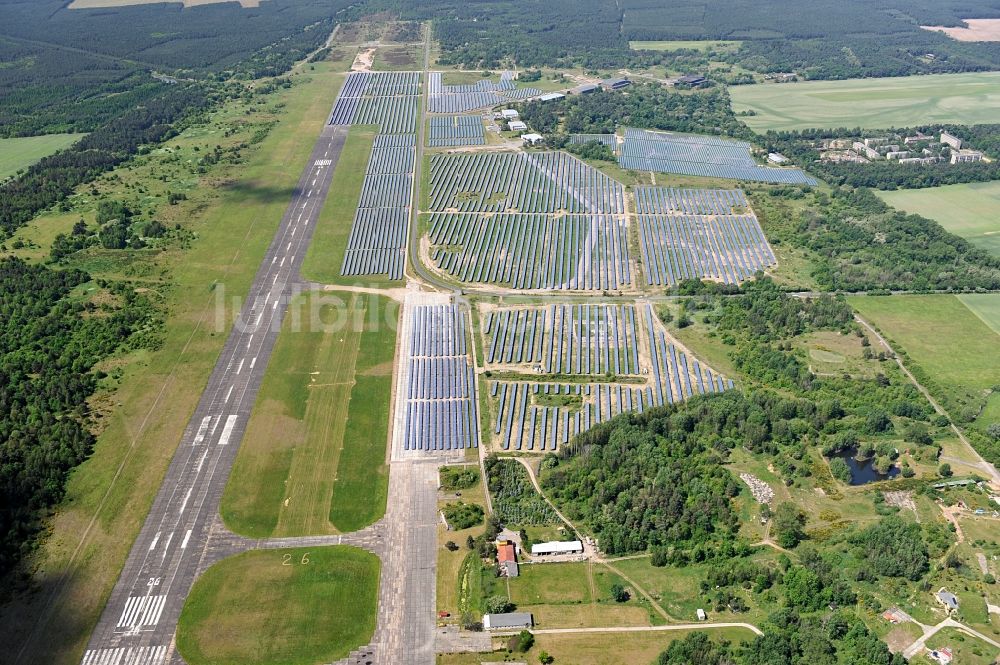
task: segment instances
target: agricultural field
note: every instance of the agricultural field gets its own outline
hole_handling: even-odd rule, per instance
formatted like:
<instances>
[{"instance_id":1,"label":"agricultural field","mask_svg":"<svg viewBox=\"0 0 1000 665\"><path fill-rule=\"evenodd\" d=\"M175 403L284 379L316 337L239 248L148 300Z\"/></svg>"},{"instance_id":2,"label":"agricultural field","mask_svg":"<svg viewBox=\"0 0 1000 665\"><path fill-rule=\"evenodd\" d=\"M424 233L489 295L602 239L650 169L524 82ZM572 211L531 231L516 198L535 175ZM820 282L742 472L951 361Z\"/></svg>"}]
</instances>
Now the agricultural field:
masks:
<instances>
[{"instance_id":1,"label":"agricultural field","mask_svg":"<svg viewBox=\"0 0 1000 665\"><path fill-rule=\"evenodd\" d=\"M474 367L470 363L466 325L466 311L456 304L407 306L403 334L407 340L407 356L405 374L401 385L405 387L404 417L402 435L404 450L447 451L478 447L478 417L476 410Z\"/></svg>"},{"instance_id":2,"label":"agricultural field","mask_svg":"<svg viewBox=\"0 0 1000 665\"><path fill-rule=\"evenodd\" d=\"M691 135L627 128L620 148L619 165L625 169L766 183L815 185L818 181L796 168L779 168L757 165L750 151L750 143L704 135Z\"/></svg>"},{"instance_id":3,"label":"agricultural field","mask_svg":"<svg viewBox=\"0 0 1000 665\"><path fill-rule=\"evenodd\" d=\"M346 545L330 547L253 551L229 558L209 568L196 582L185 603L177 629L177 647L187 662L196 665L247 665L277 663L306 663L335 661L370 641L375 628L380 567L378 556Z\"/></svg>"},{"instance_id":4,"label":"agricultural field","mask_svg":"<svg viewBox=\"0 0 1000 665\"><path fill-rule=\"evenodd\" d=\"M970 309L977 317L998 334L1000 334L1000 297L996 294L964 294L956 297Z\"/></svg>"},{"instance_id":5,"label":"agricultural field","mask_svg":"<svg viewBox=\"0 0 1000 665\"><path fill-rule=\"evenodd\" d=\"M678 347L667 334L649 306L638 315L633 305L618 308L583 305L556 305L546 309L503 309L487 312L483 331L490 339L486 350L487 367L520 371L520 375L501 373L506 380L489 381L488 388L493 419L492 437L502 450L552 451L569 442L576 435L625 411L636 411L677 402L696 394L723 392L734 384ZM577 382L578 377L600 373L606 382ZM539 369L547 376L537 378Z\"/></svg>"},{"instance_id":6,"label":"agricultural field","mask_svg":"<svg viewBox=\"0 0 1000 665\"><path fill-rule=\"evenodd\" d=\"M50 134L39 136L0 139L0 182L12 176L20 170L25 169L44 157L69 146L82 138L86 134Z\"/></svg>"},{"instance_id":7,"label":"agricultural field","mask_svg":"<svg viewBox=\"0 0 1000 665\"><path fill-rule=\"evenodd\" d=\"M162 290L166 317L162 347L153 352L138 352L119 359L109 368L108 395L98 397L93 407L102 411L116 406L105 418L93 453L68 480L64 502L48 526L51 534L35 557L39 567L66 580L53 599L61 610L51 613L45 607L49 594L24 595L0 609L0 635L6 643L18 643L37 621L42 639L33 642L27 663L79 663L90 630L104 605L226 338L216 333L218 285L224 284L226 297L245 294L291 196L300 172L286 165L306 163L342 79L332 64L320 63L308 76L295 76L293 87L274 93L263 108L249 102L233 101L147 155L141 156L93 183L102 197L129 201L142 186L142 208L157 207L158 217L171 227L178 223L197 240L171 245L163 252L86 252L70 265L88 268L95 277L143 276L151 289L161 290L159 275L169 276L170 287ZM47 258L52 237L59 232L69 233L77 218L93 219L97 203L88 185L70 197L71 212L44 214L14 234L28 245L17 253L32 261ZM247 142L262 128L265 136L235 165L216 163L203 174L197 174L197 153L217 144L227 146ZM187 192L188 200L171 207L165 204L167 188ZM235 126L241 128L225 139L223 134ZM231 311L222 324L231 325ZM158 178L168 173L169 185Z\"/></svg>"},{"instance_id":8,"label":"agricultural field","mask_svg":"<svg viewBox=\"0 0 1000 665\"><path fill-rule=\"evenodd\" d=\"M73 0L68 6L69 9L96 9L113 7L117 7L168 2L174 2L181 4L185 7L191 7L210 4L214 4L222 2L231 2L235 0ZM242 7L258 7L262 0L237 0Z\"/></svg>"},{"instance_id":9,"label":"agricultural field","mask_svg":"<svg viewBox=\"0 0 1000 665\"><path fill-rule=\"evenodd\" d=\"M973 124L994 122L1000 112L1000 72L982 72L890 78L857 79L735 86L730 89L734 112L753 111L755 115L740 118L756 131L851 127L874 128L917 126L936 123Z\"/></svg>"},{"instance_id":10,"label":"agricultural field","mask_svg":"<svg viewBox=\"0 0 1000 665\"><path fill-rule=\"evenodd\" d=\"M903 211L932 219L949 231L964 238L980 248L1000 257L1000 182L986 182L942 186L930 188L889 191L876 191L877 195L888 204Z\"/></svg>"},{"instance_id":11,"label":"agricultural field","mask_svg":"<svg viewBox=\"0 0 1000 665\"><path fill-rule=\"evenodd\" d=\"M920 381L930 383L929 388L940 396L950 410L971 409L974 416L1000 375L1000 354L996 353L1000 335L990 328L955 296L945 295L850 297L849 301L866 319L878 326L885 335L907 353L911 362L921 369ZM952 413L954 417L964 420L962 413Z\"/></svg>"},{"instance_id":12,"label":"agricultural field","mask_svg":"<svg viewBox=\"0 0 1000 665\"><path fill-rule=\"evenodd\" d=\"M395 340L396 304L384 297L355 294L310 294L294 302L276 347L221 503L222 517L233 531L256 537L313 535L355 530L377 520L385 509L388 473L385 465Z\"/></svg>"}]
</instances>

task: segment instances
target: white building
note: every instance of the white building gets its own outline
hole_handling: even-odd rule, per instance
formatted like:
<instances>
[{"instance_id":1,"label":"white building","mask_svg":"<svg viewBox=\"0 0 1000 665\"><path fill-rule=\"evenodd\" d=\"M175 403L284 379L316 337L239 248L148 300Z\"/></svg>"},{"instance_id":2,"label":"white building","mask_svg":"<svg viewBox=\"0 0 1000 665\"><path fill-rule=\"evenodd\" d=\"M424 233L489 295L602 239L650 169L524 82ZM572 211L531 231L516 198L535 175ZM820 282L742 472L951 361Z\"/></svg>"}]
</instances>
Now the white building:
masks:
<instances>
[{"instance_id":1,"label":"white building","mask_svg":"<svg viewBox=\"0 0 1000 665\"><path fill-rule=\"evenodd\" d=\"M521 136L523 141L526 146L533 146L537 145L543 141L544 137L536 133L528 133Z\"/></svg>"},{"instance_id":2,"label":"white building","mask_svg":"<svg viewBox=\"0 0 1000 665\"><path fill-rule=\"evenodd\" d=\"M940 142L945 144L956 150L960 150L963 144L961 139L947 132L941 132Z\"/></svg>"},{"instance_id":3,"label":"white building","mask_svg":"<svg viewBox=\"0 0 1000 665\"><path fill-rule=\"evenodd\" d=\"M565 98L565 94L553 92L541 95L538 99L543 102L554 101Z\"/></svg>"},{"instance_id":4,"label":"white building","mask_svg":"<svg viewBox=\"0 0 1000 665\"><path fill-rule=\"evenodd\" d=\"M776 164L783 164L787 163L788 159L784 155L774 152L769 153L767 158L769 162Z\"/></svg>"},{"instance_id":5,"label":"white building","mask_svg":"<svg viewBox=\"0 0 1000 665\"><path fill-rule=\"evenodd\" d=\"M516 132L521 131L525 131L528 129L527 124L519 120L511 120L508 124L510 131L514 131Z\"/></svg>"},{"instance_id":6,"label":"white building","mask_svg":"<svg viewBox=\"0 0 1000 665\"><path fill-rule=\"evenodd\" d=\"M485 614L483 617L483 627L487 630L515 630L532 628L533 622L533 617L531 613L517 612L512 613L494 614Z\"/></svg>"},{"instance_id":7,"label":"white building","mask_svg":"<svg viewBox=\"0 0 1000 665\"><path fill-rule=\"evenodd\" d=\"M704 609L700 608L698 608L696 613L698 621L703 621L707 620L707 615Z\"/></svg>"},{"instance_id":8,"label":"white building","mask_svg":"<svg viewBox=\"0 0 1000 665\"><path fill-rule=\"evenodd\" d=\"M584 550L582 542L577 540L572 541L556 541L532 544L531 551L532 556L540 556L566 554L582 554Z\"/></svg>"},{"instance_id":9,"label":"white building","mask_svg":"<svg viewBox=\"0 0 1000 665\"><path fill-rule=\"evenodd\" d=\"M983 161L984 153L974 150L969 150L962 149L951 152L951 164L977 162Z\"/></svg>"},{"instance_id":10,"label":"white building","mask_svg":"<svg viewBox=\"0 0 1000 665\"><path fill-rule=\"evenodd\" d=\"M886 153L886 158L889 160L899 160L907 158L910 156L910 152L905 150L903 151L891 151Z\"/></svg>"},{"instance_id":11,"label":"white building","mask_svg":"<svg viewBox=\"0 0 1000 665\"><path fill-rule=\"evenodd\" d=\"M513 109L502 109L501 112L501 118L508 120L515 120L519 118L519 112Z\"/></svg>"}]
</instances>

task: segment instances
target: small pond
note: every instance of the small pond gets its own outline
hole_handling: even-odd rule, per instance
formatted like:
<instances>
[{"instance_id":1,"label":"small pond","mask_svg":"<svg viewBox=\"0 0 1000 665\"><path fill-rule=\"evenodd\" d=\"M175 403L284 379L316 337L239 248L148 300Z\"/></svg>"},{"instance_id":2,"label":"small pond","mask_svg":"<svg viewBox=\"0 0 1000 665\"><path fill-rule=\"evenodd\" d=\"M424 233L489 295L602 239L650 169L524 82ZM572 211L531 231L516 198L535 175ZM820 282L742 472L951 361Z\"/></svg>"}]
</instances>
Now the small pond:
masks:
<instances>
[{"instance_id":1,"label":"small pond","mask_svg":"<svg viewBox=\"0 0 1000 665\"><path fill-rule=\"evenodd\" d=\"M863 485L872 482L890 479L896 477L900 472L899 467L894 465L889 470L887 474L881 474L873 467L874 457L863 461L856 459L857 448L850 448L839 453L834 457L839 457L846 462L851 472L851 480L850 485L854 486Z\"/></svg>"}]
</instances>

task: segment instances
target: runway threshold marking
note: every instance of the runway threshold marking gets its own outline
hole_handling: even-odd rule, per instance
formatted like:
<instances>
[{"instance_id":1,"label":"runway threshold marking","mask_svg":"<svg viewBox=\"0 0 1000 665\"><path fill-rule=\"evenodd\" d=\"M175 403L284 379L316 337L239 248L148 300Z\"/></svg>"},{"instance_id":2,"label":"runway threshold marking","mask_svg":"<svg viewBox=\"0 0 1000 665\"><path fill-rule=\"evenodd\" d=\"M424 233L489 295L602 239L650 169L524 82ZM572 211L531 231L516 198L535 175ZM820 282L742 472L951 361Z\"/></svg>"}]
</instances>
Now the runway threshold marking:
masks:
<instances>
[{"instance_id":1,"label":"runway threshold marking","mask_svg":"<svg viewBox=\"0 0 1000 665\"><path fill-rule=\"evenodd\" d=\"M226 423L221 434L218 445L227 445L231 436L234 427L239 416L234 414L227 417Z\"/></svg>"},{"instance_id":2,"label":"runway threshold marking","mask_svg":"<svg viewBox=\"0 0 1000 665\"><path fill-rule=\"evenodd\" d=\"M82 665L161 665L166 662L167 646L150 646L146 647L112 648L89 650L84 655Z\"/></svg>"},{"instance_id":3,"label":"runway threshold marking","mask_svg":"<svg viewBox=\"0 0 1000 665\"><path fill-rule=\"evenodd\" d=\"M204 417L201 422L193 440L193 445L199 445L204 441L206 434L214 416L209 415Z\"/></svg>"},{"instance_id":4,"label":"runway threshold marking","mask_svg":"<svg viewBox=\"0 0 1000 665\"><path fill-rule=\"evenodd\" d=\"M158 622L166 600L166 595L157 595L153 596L135 596L128 598L117 626L123 628L140 628L144 626L155 626Z\"/></svg>"}]
</instances>

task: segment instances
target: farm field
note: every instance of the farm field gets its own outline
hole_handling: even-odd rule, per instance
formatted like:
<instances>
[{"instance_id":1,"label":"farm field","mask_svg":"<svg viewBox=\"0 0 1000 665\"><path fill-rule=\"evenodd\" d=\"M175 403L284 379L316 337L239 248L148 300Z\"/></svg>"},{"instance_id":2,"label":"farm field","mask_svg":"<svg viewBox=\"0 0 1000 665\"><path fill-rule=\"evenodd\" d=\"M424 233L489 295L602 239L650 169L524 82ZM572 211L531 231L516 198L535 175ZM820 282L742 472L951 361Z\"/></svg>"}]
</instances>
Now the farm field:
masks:
<instances>
[{"instance_id":1,"label":"farm field","mask_svg":"<svg viewBox=\"0 0 1000 665\"><path fill-rule=\"evenodd\" d=\"M384 298L354 294L310 294L293 303L263 383L248 428L223 497L221 511L225 522L235 531L255 537L309 535L355 530L376 520L384 511L388 478L385 464L395 332L387 321L395 316L396 305ZM322 320L329 330L311 329Z\"/></svg>"},{"instance_id":2,"label":"farm field","mask_svg":"<svg viewBox=\"0 0 1000 665\"><path fill-rule=\"evenodd\" d=\"M380 564L378 556L346 545L330 547L253 551L227 559L211 567L197 581L187 599L178 624L177 645L186 662L196 665L237 665L330 662L369 642L375 629Z\"/></svg>"},{"instance_id":3,"label":"farm field","mask_svg":"<svg viewBox=\"0 0 1000 665\"><path fill-rule=\"evenodd\" d=\"M949 231L964 238L980 248L1000 257L1000 182L985 182L942 186L923 189L887 191L874 191L880 198L890 205L906 212L920 215L936 221Z\"/></svg>"},{"instance_id":4,"label":"farm field","mask_svg":"<svg viewBox=\"0 0 1000 665\"><path fill-rule=\"evenodd\" d=\"M994 294L965 294L956 296L981 320L998 334L1000 334L1000 295Z\"/></svg>"},{"instance_id":5,"label":"farm field","mask_svg":"<svg viewBox=\"0 0 1000 665\"><path fill-rule=\"evenodd\" d=\"M625 635L610 633L541 634L535 635L535 646L523 661L537 662L537 654L544 650L555 658L555 663L571 663L575 665L632 665L655 662L656 658L672 641L684 638L693 631L679 630L675 631L654 631L629 633ZM477 665L502 659L503 653L488 654L439 654L436 665ZM735 644L750 641L754 636L748 629L707 629L707 634L714 640L727 640Z\"/></svg>"},{"instance_id":6,"label":"farm field","mask_svg":"<svg viewBox=\"0 0 1000 665\"><path fill-rule=\"evenodd\" d=\"M753 111L758 115L742 118L754 131L852 127L874 128L899 127L937 123L974 124L993 122L1000 111L1000 72L984 72L873 79L803 82L783 84L733 86L730 91L734 112Z\"/></svg>"},{"instance_id":7,"label":"farm field","mask_svg":"<svg viewBox=\"0 0 1000 665\"><path fill-rule=\"evenodd\" d=\"M37 162L44 157L69 146L82 138L86 134L52 134L40 136L9 138L0 138L0 181L16 174L18 170L24 169Z\"/></svg>"},{"instance_id":8,"label":"farm field","mask_svg":"<svg viewBox=\"0 0 1000 665\"><path fill-rule=\"evenodd\" d=\"M683 49L706 51L713 49L733 50L739 47L742 42L730 40L678 40L650 41L634 40L629 42L629 47L634 50L669 51Z\"/></svg>"},{"instance_id":9,"label":"farm field","mask_svg":"<svg viewBox=\"0 0 1000 665\"><path fill-rule=\"evenodd\" d=\"M995 353L1000 337L955 296L945 295L924 295L918 296L865 297L861 296L850 297L849 302L867 319L879 327L885 335L904 349L913 362L932 378L933 382L952 395L951 403L975 403L982 400L984 393L994 386L1000 373L1000 354Z\"/></svg>"},{"instance_id":10,"label":"farm field","mask_svg":"<svg viewBox=\"0 0 1000 665\"><path fill-rule=\"evenodd\" d=\"M296 85L269 98L269 104L282 104L281 112L255 114L255 122L279 121L265 138L237 167L214 166L202 186L184 181L190 200L165 210L164 221L181 224L199 236L189 249L173 247L154 258L89 259L85 266L99 276L117 277L123 268L151 275L168 270L172 287L166 294L168 316L162 348L118 360L123 376L106 402L120 404L105 421L92 455L70 478L62 506L50 525L51 534L36 558L39 566L52 576L64 576L67 581L52 598L54 613L42 619L48 593L26 595L0 609L0 637L7 643L20 643L34 622L40 622L40 640L33 643L31 664L79 664L87 638L106 601L226 337L213 332L218 311L216 286L225 283L227 296L245 293L286 207L298 177L300 165L307 160L342 77L323 62L307 77L296 78ZM194 160L194 147L245 142L260 126L255 124L223 141L224 130L245 121L248 105L232 102L211 118L208 125L192 127L165 145ZM159 150L135 163L113 171L122 183L106 178L96 186L109 197L126 197L137 182L151 188L166 167ZM42 243L57 231L68 232L80 214L43 215L15 235ZM70 200L87 211L94 203L87 187ZM22 255L35 260L48 256L46 244L39 249L27 249Z\"/></svg>"}]
</instances>

